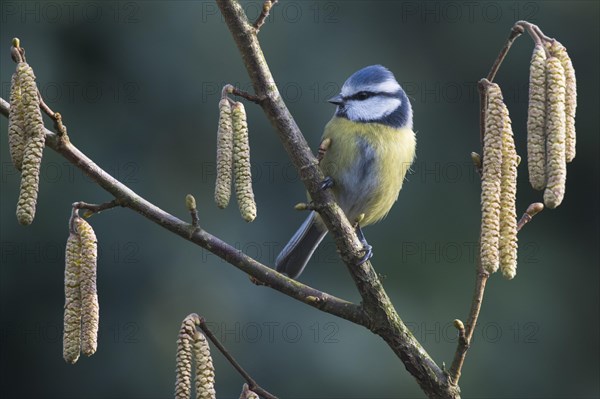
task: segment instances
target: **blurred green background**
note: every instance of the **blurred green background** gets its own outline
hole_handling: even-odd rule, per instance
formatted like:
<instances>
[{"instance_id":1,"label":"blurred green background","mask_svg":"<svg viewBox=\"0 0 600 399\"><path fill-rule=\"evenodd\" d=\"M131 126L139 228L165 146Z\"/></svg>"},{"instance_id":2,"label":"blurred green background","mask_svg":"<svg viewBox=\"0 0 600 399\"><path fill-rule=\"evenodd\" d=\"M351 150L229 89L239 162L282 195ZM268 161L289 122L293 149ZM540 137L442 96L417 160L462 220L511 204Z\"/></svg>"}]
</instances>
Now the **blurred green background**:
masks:
<instances>
[{"instance_id":1,"label":"blurred green background","mask_svg":"<svg viewBox=\"0 0 600 399\"><path fill-rule=\"evenodd\" d=\"M376 1L306 1L281 1L260 33L263 48L277 82L306 138L314 149L334 107L325 102L356 69L379 62L391 69L413 99L419 156L397 203L386 220L365 230L375 254L373 261L399 313L438 364L451 362L456 342L452 319L466 318L474 284L474 256L479 226L479 185L468 154L479 150L477 80L486 74L515 21L526 18L566 45L575 64L579 87L577 159L569 166L567 195L560 209L542 212L520 235L519 270L514 282L495 275L490 282L474 344L468 356L460 385L466 398L598 398L599 289L598 263L599 3L594 1L492 2ZM193 311L207 318L225 344L262 386L283 398L423 398L417 384L382 340L360 327L308 307L267 288L254 286L239 270L127 210L118 208L90 219L100 241L99 284L101 319L98 353L71 366L62 360L63 256L72 201L103 202L112 198L50 149L44 155L38 211L34 224L27 228L18 225L14 213L20 182L8 155L5 118L0 118L1 144L0 393L7 398L167 398L172 396L176 336L182 319ZM222 212L212 202L219 89L227 82L249 89L249 81L233 41L213 1L2 1L1 6L1 95L7 100L14 65L9 56L10 38L19 37L48 104L63 114L72 142L105 169L161 208L187 219L183 196L191 192L197 197L202 227L269 266L306 215L292 209L305 193L268 121L257 106L247 105L259 216L253 224L242 222L234 201ZM511 113L519 153L524 156L528 73L532 42L526 34L518 40L497 77ZM348 300L360 300L328 237L300 280ZM243 381L216 351L217 392L220 398L237 398ZM518 212L542 197L528 186L525 161L520 166ZM242 2L251 18L256 18L262 2Z\"/></svg>"}]
</instances>

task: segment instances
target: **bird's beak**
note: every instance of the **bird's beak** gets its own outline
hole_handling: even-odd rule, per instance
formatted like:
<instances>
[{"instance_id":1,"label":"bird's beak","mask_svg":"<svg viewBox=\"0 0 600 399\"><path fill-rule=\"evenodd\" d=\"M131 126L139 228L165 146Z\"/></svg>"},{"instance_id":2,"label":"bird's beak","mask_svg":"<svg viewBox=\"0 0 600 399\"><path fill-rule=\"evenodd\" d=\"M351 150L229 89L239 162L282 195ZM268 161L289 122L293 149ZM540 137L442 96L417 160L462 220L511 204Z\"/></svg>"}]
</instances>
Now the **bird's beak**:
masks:
<instances>
[{"instance_id":1,"label":"bird's beak","mask_svg":"<svg viewBox=\"0 0 600 399\"><path fill-rule=\"evenodd\" d=\"M337 95L329 99L328 102L333 104L336 105L341 105L344 103L343 98L340 94Z\"/></svg>"}]
</instances>

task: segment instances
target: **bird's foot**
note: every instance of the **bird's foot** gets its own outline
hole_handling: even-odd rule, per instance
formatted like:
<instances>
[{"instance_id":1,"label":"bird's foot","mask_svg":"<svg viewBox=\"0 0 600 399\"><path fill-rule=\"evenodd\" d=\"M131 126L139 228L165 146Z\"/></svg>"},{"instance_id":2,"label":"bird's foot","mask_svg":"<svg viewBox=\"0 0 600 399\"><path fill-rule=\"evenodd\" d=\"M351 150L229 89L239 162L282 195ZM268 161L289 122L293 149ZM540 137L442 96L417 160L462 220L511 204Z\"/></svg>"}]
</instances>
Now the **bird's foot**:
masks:
<instances>
[{"instance_id":1,"label":"bird's foot","mask_svg":"<svg viewBox=\"0 0 600 399\"><path fill-rule=\"evenodd\" d=\"M320 189L323 190L325 190L333 187L335 183L334 182L333 178L329 176L328 176L324 178L320 185Z\"/></svg>"},{"instance_id":2,"label":"bird's foot","mask_svg":"<svg viewBox=\"0 0 600 399\"><path fill-rule=\"evenodd\" d=\"M372 246L368 244L365 237L363 232L357 222L356 228L356 232L359 239L363 245L363 249L365 253L361 259L359 261L357 265L361 265L370 259L373 255Z\"/></svg>"}]
</instances>

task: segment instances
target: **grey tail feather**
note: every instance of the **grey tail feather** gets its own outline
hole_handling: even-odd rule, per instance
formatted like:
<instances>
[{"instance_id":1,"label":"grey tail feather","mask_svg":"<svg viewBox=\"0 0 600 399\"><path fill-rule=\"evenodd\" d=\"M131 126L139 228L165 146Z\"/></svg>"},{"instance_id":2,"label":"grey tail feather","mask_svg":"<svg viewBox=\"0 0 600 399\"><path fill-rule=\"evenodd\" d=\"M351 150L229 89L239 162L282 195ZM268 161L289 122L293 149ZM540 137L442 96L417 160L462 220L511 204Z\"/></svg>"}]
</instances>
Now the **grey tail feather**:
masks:
<instances>
[{"instance_id":1,"label":"grey tail feather","mask_svg":"<svg viewBox=\"0 0 600 399\"><path fill-rule=\"evenodd\" d=\"M318 215L313 211L286 245L276 259L276 270L287 275L291 278L297 278L302 272L316 249L327 233L327 230L320 220Z\"/></svg>"}]
</instances>

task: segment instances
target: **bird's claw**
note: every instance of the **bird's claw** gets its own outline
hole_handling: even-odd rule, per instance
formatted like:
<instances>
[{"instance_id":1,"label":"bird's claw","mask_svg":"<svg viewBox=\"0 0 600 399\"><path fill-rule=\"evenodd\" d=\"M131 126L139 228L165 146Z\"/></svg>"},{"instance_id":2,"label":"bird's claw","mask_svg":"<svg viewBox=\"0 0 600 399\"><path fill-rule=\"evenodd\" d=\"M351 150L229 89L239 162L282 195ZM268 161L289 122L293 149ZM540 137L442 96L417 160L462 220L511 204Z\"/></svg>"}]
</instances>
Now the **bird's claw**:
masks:
<instances>
[{"instance_id":1,"label":"bird's claw","mask_svg":"<svg viewBox=\"0 0 600 399\"><path fill-rule=\"evenodd\" d=\"M323 190L329 189L330 188L334 186L334 181L332 177L328 176L324 178L320 185L320 189Z\"/></svg>"},{"instance_id":2,"label":"bird's claw","mask_svg":"<svg viewBox=\"0 0 600 399\"><path fill-rule=\"evenodd\" d=\"M361 265L370 259L373 255L373 253L372 246L368 244L365 237L363 232L357 222L356 231L357 235L359 239L363 245L363 249L365 253L361 259L359 261L357 265L359 266Z\"/></svg>"},{"instance_id":3,"label":"bird's claw","mask_svg":"<svg viewBox=\"0 0 600 399\"><path fill-rule=\"evenodd\" d=\"M372 246L365 242L362 244L365 244L363 248L363 249L365 252L365 253L361 259L359 261L357 265L359 266L361 265L370 259L373 255Z\"/></svg>"}]
</instances>

